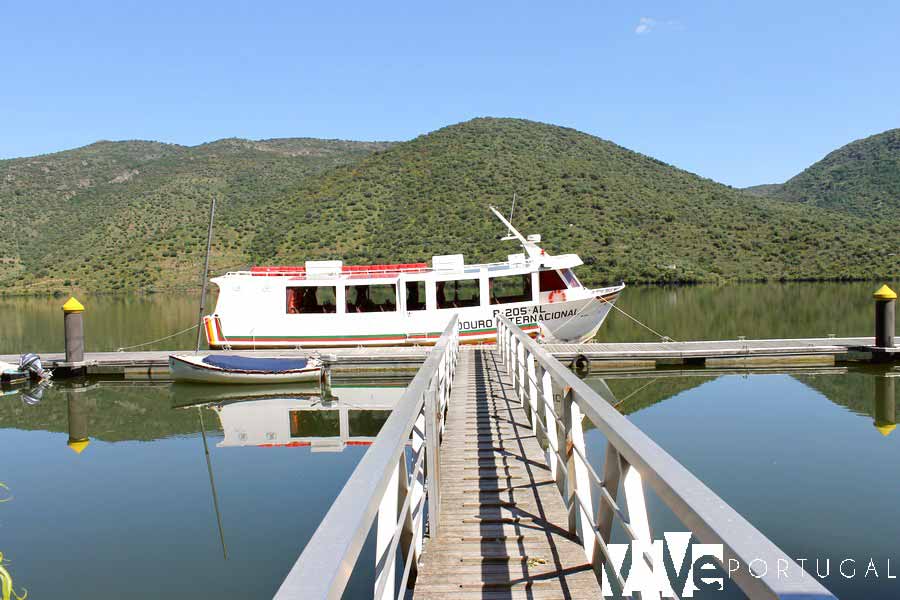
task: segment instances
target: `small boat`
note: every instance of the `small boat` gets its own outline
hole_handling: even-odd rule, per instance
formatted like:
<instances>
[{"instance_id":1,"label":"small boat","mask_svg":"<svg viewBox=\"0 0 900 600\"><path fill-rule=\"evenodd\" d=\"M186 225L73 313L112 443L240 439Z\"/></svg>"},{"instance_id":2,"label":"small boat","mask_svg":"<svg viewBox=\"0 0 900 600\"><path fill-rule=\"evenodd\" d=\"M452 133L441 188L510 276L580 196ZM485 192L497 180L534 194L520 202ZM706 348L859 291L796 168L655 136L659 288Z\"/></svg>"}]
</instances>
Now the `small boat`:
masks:
<instances>
[{"instance_id":1,"label":"small boat","mask_svg":"<svg viewBox=\"0 0 900 600\"><path fill-rule=\"evenodd\" d=\"M186 354L169 356L170 374L175 381L186 382L244 384L291 383L307 381L319 381L323 371L322 362L316 358L278 357L250 357L231 354Z\"/></svg>"}]
</instances>

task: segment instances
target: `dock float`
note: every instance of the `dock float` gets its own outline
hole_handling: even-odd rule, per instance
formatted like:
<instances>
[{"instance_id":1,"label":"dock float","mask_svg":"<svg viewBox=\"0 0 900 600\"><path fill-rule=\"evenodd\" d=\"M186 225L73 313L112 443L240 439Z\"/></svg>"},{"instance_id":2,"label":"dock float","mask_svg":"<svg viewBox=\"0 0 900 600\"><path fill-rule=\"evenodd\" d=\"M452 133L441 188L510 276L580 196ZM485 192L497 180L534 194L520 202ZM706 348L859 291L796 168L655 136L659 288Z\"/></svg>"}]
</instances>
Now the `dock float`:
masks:
<instances>
[{"instance_id":1,"label":"dock float","mask_svg":"<svg viewBox=\"0 0 900 600\"><path fill-rule=\"evenodd\" d=\"M869 362L877 357L871 352L874 337L818 338L622 343L543 344L543 348L561 362L572 365L576 361L584 361L589 370L600 371L641 368L650 369L682 365L716 367L761 367L783 365L830 365L847 362ZM364 347L311 350L237 350L242 355L264 357L293 357L320 356L335 373L375 371L408 370L413 372L421 366L431 350L431 346L412 346L408 347ZM133 352L85 352L82 361L68 362L62 353L40 354L44 365L52 369L73 370L85 375L136 378L166 379L168 375L168 356L173 353L187 353L183 349ZM0 361L18 363L19 355L0 355ZM900 358L900 348L886 349L889 356Z\"/></svg>"},{"instance_id":2,"label":"dock float","mask_svg":"<svg viewBox=\"0 0 900 600\"><path fill-rule=\"evenodd\" d=\"M779 577L775 570L751 570L754 564L778 565L799 574L799 565L612 406L611 402L503 316L499 318L499 342L496 346L460 348L455 315L422 365L275 594L275 600L340 599L361 559L375 563L372 597L377 600L475 598L487 599L598 598L628 589L627 577L638 568L665 569L650 553L632 556L631 571L621 574L626 546L613 547L613 534L649 549L653 539L645 492L652 491L681 523L683 534L707 545L720 545L720 553L706 554L728 571L728 585L736 586L749 598L835 598L815 577ZM585 443L585 419L606 442L602 468L594 470ZM375 533L374 556L363 551L371 530ZM691 568L706 560L691 554Z\"/></svg>"}]
</instances>

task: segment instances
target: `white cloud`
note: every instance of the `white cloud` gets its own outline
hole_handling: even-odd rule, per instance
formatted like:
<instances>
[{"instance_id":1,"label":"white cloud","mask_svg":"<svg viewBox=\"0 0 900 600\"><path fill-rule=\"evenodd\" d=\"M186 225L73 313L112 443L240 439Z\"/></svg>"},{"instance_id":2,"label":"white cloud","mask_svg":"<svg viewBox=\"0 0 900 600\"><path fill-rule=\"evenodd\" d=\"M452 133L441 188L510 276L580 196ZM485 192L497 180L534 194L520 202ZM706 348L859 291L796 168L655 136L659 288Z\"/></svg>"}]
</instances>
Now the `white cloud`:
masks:
<instances>
[{"instance_id":1,"label":"white cloud","mask_svg":"<svg viewBox=\"0 0 900 600\"><path fill-rule=\"evenodd\" d=\"M640 17L639 23L635 29L635 33L640 35L649 33L657 24L657 22L655 19L648 17Z\"/></svg>"},{"instance_id":2,"label":"white cloud","mask_svg":"<svg viewBox=\"0 0 900 600\"><path fill-rule=\"evenodd\" d=\"M651 17L641 16L634 32L636 35L645 35L658 28L663 27L672 27L676 29L682 29L680 21L676 19L670 20L660 20Z\"/></svg>"}]
</instances>

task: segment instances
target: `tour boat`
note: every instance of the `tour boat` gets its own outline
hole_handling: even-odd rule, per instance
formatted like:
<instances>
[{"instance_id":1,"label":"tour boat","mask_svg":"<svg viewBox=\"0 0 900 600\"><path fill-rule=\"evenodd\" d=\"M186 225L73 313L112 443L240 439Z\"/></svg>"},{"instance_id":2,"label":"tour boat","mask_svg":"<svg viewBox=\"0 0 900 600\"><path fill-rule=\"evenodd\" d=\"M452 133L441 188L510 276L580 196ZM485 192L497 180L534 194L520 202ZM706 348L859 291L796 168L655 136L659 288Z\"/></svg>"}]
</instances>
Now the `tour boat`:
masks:
<instances>
[{"instance_id":1,"label":"tour boat","mask_svg":"<svg viewBox=\"0 0 900 600\"><path fill-rule=\"evenodd\" d=\"M291 383L320 380L322 372L322 362L316 358L278 357L251 357L228 354L174 354L169 356L169 366L172 379L179 382L256 384Z\"/></svg>"},{"instance_id":2,"label":"tour boat","mask_svg":"<svg viewBox=\"0 0 900 600\"><path fill-rule=\"evenodd\" d=\"M625 284L596 289L584 287L572 270L584 263L576 254L552 255L540 247L541 235L522 236L494 207L490 208L510 232L502 240L518 240L525 252L509 255L505 263L465 264L463 254L433 256L430 266L426 263L349 266L340 261L307 261L303 266L256 266L247 271L230 272L210 280L220 288L215 313L204 317L204 329L211 349L356 347L361 346L406 346L434 344L453 315L457 315L461 343L486 343L496 341L496 314L504 315L530 335L545 342L581 343L594 337Z\"/></svg>"}]
</instances>

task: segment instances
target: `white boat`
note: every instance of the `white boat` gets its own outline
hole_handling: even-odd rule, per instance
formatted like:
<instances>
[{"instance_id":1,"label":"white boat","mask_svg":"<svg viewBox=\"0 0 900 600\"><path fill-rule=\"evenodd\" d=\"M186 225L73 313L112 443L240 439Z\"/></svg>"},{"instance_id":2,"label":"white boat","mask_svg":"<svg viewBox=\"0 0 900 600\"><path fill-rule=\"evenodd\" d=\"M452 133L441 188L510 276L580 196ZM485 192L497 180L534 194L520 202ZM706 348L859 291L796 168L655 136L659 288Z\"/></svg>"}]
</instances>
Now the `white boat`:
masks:
<instances>
[{"instance_id":1,"label":"white boat","mask_svg":"<svg viewBox=\"0 0 900 600\"><path fill-rule=\"evenodd\" d=\"M172 379L181 382L247 384L293 383L307 381L318 381L322 374L322 362L315 358L281 357L251 357L229 354L191 354L169 355L169 366Z\"/></svg>"},{"instance_id":2,"label":"white boat","mask_svg":"<svg viewBox=\"0 0 900 600\"><path fill-rule=\"evenodd\" d=\"M522 236L494 207L490 208L509 230L503 240L518 240L525 252L509 255L506 262L466 265L462 254L432 257L431 266L425 263L349 266L340 261L308 261L302 266L253 267L248 271L230 272L211 280L220 288L215 312L203 318L208 343L212 349L393 346L434 344L454 313L458 314L461 343L482 343L496 341L496 314L503 314L532 336L547 342L578 343L593 338L625 284L595 289L583 287L573 270L584 262L575 254L551 255L540 247L541 235Z\"/></svg>"}]
</instances>

